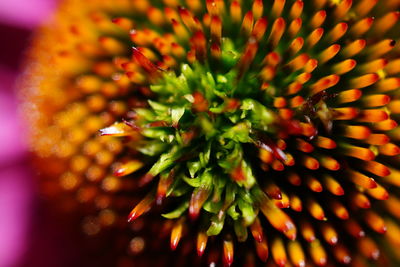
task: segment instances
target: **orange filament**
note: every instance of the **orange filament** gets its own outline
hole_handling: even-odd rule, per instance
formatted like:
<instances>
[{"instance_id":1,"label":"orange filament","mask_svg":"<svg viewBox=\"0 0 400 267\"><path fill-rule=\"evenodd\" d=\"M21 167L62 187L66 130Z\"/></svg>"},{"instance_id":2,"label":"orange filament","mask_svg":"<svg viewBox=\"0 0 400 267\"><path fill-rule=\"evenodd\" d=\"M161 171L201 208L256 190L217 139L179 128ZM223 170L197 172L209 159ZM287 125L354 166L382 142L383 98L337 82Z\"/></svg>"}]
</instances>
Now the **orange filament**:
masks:
<instances>
[{"instance_id":1,"label":"orange filament","mask_svg":"<svg viewBox=\"0 0 400 267\"><path fill-rule=\"evenodd\" d=\"M324 178L323 180L325 188L331 193L339 196L344 195L344 191L342 187L336 179L335 179L331 176L324 176Z\"/></svg>"},{"instance_id":2,"label":"orange filament","mask_svg":"<svg viewBox=\"0 0 400 267\"><path fill-rule=\"evenodd\" d=\"M292 37L296 36L300 29L302 25L302 19L300 18L296 18L298 19L294 19L290 24L288 30L289 35Z\"/></svg>"},{"instance_id":3,"label":"orange filament","mask_svg":"<svg viewBox=\"0 0 400 267\"><path fill-rule=\"evenodd\" d=\"M272 47L276 47L278 44L285 30L286 24L285 20L284 19L280 17L275 20L272 26L271 32L269 37Z\"/></svg>"},{"instance_id":4,"label":"orange filament","mask_svg":"<svg viewBox=\"0 0 400 267\"><path fill-rule=\"evenodd\" d=\"M316 29L308 35L305 42L307 46L308 47L310 48L316 45L321 38L324 32L323 28L318 28Z\"/></svg>"},{"instance_id":5,"label":"orange filament","mask_svg":"<svg viewBox=\"0 0 400 267\"><path fill-rule=\"evenodd\" d=\"M374 19L373 17L369 17L361 20L360 20L351 27L350 32L353 36L357 37L362 35L370 29L374 21Z\"/></svg>"},{"instance_id":6,"label":"orange filament","mask_svg":"<svg viewBox=\"0 0 400 267\"><path fill-rule=\"evenodd\" d=\"M354 183L366 189L370 189L375 188L377 187L377 183L374 180L374 179L365 175L360 173L360 172L348 170L348 178Z\"/></svg>"},{"instance_id":7,"label":"orange filament","mask_svg":"<svg viewBox=\"0 0 400 267\"><path fill-rule=\"evenodd\" d=\"M357 63L355 60L351 59L346 59L348 60L345 60L336 64L332 67L333 72L338 75L341 75L350 71L355 68L355 67Z\"/></svg>"},{"instance_id":8,"label":"orange filament","mask_svg":"<svg viewBox=\"0 0 400 267\"><path fill-rule=\"evenodd\" d=\"M345 46L341 51L341 53L344 57L349 58L354 56L360 52L364 49L366 45L366 41L364 39L360 39L352 42Z\"/></svg>"},{"instance_id":9,"label":"orange filament","mask_svg":"<svg viewBox=\"0 0 400 267\"><path fill-rule=\"evenodd\" d=\"M373 152L370 149L356 146L352 146L350 144L346 150L345 150L344 154L348 156L358 158L362 160L371 161L369 160L374 160L375 156Z\"/></svg>"},{"instance_id":10,"label":"orange filament","mask_svg":"<svg viewBox=\"0 0 400 267\"><path fill-rule=\"evenodd\" d=\"M327 15L325 10L321 10L317 12L316 12L314 16L312 18L310 22L311 29L312 28L317 28L321 26L324 22L326 18L326 14Z\"/></svg>"}]
</instances>

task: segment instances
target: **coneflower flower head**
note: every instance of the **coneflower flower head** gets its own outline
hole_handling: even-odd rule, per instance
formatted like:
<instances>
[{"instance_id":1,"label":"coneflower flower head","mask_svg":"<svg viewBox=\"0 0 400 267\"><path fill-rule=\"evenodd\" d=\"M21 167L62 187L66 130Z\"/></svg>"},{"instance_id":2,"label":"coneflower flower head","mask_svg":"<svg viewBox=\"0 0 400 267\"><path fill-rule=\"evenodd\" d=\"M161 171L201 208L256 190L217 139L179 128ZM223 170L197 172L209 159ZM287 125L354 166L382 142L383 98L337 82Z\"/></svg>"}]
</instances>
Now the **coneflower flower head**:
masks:
<instances>
[{"instance_id":1,"label":"coneflower flower head","mask_svg":"<svg viewBox=\"0 0 400 267\"><path fill-rule=\"evenodd\" d=\"M54 24L39 30L35 39L27 71L26 109L32 124L33 148L41 158L39 167L68 190L75 191L79 202L92 203L99 210L98 215L90 217L86 232L95 233L102 227L118 224L122 217L134 225L137 218L156 223L161 237L170 232L170 248L176 250L182 238L189 245L181 249L187 261L232 264L237 253L238 264L253 265L267 260L280 266L291 263L295 266L351 264L363 267L368 260L395 261L395 252L399 247L400 187L399 154L400 129L396 126L400 116L400 51L396 43L399 37L399 0L352 0L275 1L172 0L92 1L82 2L70 0L61 5ZM129 243L133 254L142 252L145 241L137 236ZM188 248L197 252L198 256L189 256Z\"/></svg>"}]
</instances>

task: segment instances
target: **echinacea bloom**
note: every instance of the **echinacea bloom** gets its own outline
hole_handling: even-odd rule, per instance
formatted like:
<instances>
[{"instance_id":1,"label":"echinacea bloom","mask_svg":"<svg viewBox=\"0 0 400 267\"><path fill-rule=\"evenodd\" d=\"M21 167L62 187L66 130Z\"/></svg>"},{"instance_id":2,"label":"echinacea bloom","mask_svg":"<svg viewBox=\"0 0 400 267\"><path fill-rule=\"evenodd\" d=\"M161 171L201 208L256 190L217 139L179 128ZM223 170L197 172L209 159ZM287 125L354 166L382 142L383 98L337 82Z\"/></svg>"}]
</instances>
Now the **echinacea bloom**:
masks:
<instances>
[{"instance_id":1,"label":"echinacea bloom","mask_svg":"<svg viewBox=\"0 0 400 267\"><path fill-rule=\"evenodd\" d=\"M85 1L67 0L60 6L53 22L39 30L33 42L27 67L25 113L32 125L31 140L43 178L44 191L56 199L56 195L65 196L60 189L70 193L67 206L75 206L84 216L82 226L85 233L93 235L104 229L118 229L115 240L123 259L117 264L141 264L141 255L158 264L219 264L251 266L267 261L271 265L316 266L347 264L365 267L371 259L377 264L395 264L400 244L400 169L400 128L396 126L400 118L400 50L396 43L399 37L399 0L293 0L255 1L191 0L99 0ZM178 253L169 252L164 248L166 239Z\"/></svg>"}]
</instances>

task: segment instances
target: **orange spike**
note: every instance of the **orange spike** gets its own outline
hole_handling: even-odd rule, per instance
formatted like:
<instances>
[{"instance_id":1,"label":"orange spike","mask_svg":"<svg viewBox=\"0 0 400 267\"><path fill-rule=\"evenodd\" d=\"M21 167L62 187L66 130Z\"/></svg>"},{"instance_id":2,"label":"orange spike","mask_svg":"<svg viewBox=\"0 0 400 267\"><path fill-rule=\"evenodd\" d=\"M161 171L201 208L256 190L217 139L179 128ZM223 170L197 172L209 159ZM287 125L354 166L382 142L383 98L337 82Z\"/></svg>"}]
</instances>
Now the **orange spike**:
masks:
<instances>
[{"instance_id":1,"label":"orange spike","mask_svg":"<svg viewBox=\"0 0 400 267\"><path fill-rule=\"evenodd\" d=\"M376 89L380 92L385 92L400 88L400 78L394 77L391 78L388 78L381 80L375 84Z\"/></svg>"},{"instance_id":2,"label":"orange spike","mask_svg":"<svg viewBox=\"0 0 400 267\"><path fill-rule=\"evenodd\" d=\"M336 7L333 15L337 20L342 19L344 19L345 16L351 7L352 5L352 0L342 0Z\"/></svg>"},{"instance_id":3,"label":"orange spike","mask_svg":"<svg viewBox=\"0 0 400 267\"><path fill-rule=\"evenodd\" d=\"M222 27L222 23L221 19L217 16L213 16L211 20L210 28L211 38L213 42L219 45L221 43Z\"/></svg>"},{"instance_id":4,"label":"orange spike","mask_svg":"<svg viewBox=\"0 0 400 267\"><path fill-rule=\"evenodd\" d=\"M337 108L333 109L334 115L334 119L337 120L351 120L358 116L359 111L355 108L351 107L344 107L342 108Z\"/></svg>"},{"instance_id":5,"label":"orange spike","mask_svg":"<svg viewBox=\"0 0 400 267\"><path fill-rule=\"evenodd\" d=\"M371 134L368 139L365 140L365 142L371 145L382 145L387 143L391 140L390 139L387 135L383 134Z\"/></svg>"},{"instance_id":6,"label":"orange spike","mask_svg":"<svg viewBox=\"0 0 400 267\"><path fill-rule=\"evenodd\" d=\"M274 0L274 1L271 11L271 15L274 17L278 17L280 16L282 12L286 1L284 0Z\"/></svg>"},{"instance_id":7,"label":"orange spike","mask_svg":"<svg viewBox=\"0 0 400 267\"><path fill-rule=\"evenodd\" d=\"M181 40L187 40L189 37L189 35L187 31L182 24L177 21L178 20L172 19L172 26L176 36Z\"/></svg>"},{"instance_id":8,"label":"orange spike","mask_svg":"<svg viewBox=\"0 0 400 267\"><path fill-rule=\"evenodd\" d=\"M338 241L338 235L336 231L331 224L327 223L323 223L321 227L321 233L324 239L328 244L332 245L336 245Z\"/></svg>"},{"instance_id":9,"label":"orange spike","mask_svg":"<svg viewBox=\"0 0 400 267\"><path fill-rule=\"evenodd\" d=\"M366 41L363 39L359 39L352 42L347 45L341 50L341 54L346 58L348 58L352 57L360 52L364 49L366 45Z\"/></svg>"},{"instance_id":10,"label":"orange spike","mask_svg":"<svg viewBox=\"0 0 400 267\"><path fill-rule=\"evenodd\" d=\"M207 243L208 237L206 233L204 232L199 232L197 236L197 252L198 256L202 256L205 250Z\"/></svg>"},{"instance_id":11,"label":"orange spike","mask_svg":"<svg viewBox=\"0 0 400 267\"><path fill-rule=\"evenodd\" d=\"M326 76L320 79L309 87L312 89L312 93L315 94L334 86L339 82L340 78L340 76L335 74L327 76Z\"/></svg>"},{"instance_id":12,"label":"orange spike","mask_svg":"<svg viewBox=\"0 0 400 267\"><path fill-rule=\"evenodd\" d=\"M328 61L334 57L340 50L340 45L336 44L333 44L321 52L318 58L320 58L317 60L321 63L324 63Z\"/></svg>"},{"instance_id":13,"label":"orange spike","mask_svg":"<svg viewBox=\"0 0 400 267\"><path fill-rule=\"evenodd\" d=\"M269 38L270 41L273 47L276 47L278 44L285 30L286 24L285 20L281 17L278 17L274 22L272 26L271 32Z\"/></svg>"},{"instance_id":14,"label":"orange spike","mask_svg":"<svg viewBox=\"0 0 400 267\"><path fill-rule=\"evenodd\" d=\"M286 99L282 97L277 97L273 99L275 100L274 101L273 106L276 108L282 108L286 106L287 104Z\"/></svg>"},{"instance_id":15,"label":"orange spike","mask_svg":"<svg viewBox=\"0 0 400 267\"><path fill-rule=\"evenodd\" d=\"M327 169L332 171L336 171L340 169L340 165L339 162L332 157L328 156L321 156L319 160L322 166Z\"/></svg>"},{"instance_id":16,"label":"orange spike","mask_svg":"<svg viewBox=\"0 0 400 267\"><path fill-rule=\"evenodd\" d=\"M347 60L342 61L336 64L332 67L333 72L338 75L341 75L350 71L355 67L357 63L355 60L351 59L347 59Z\"/></svg>"},{"instance_id":17,"label":"orange spike","mask_svg":"<svg viewBox=\"0 0 400 267\"><path fill-rule=\"evenodd\" d=\"M386 228L384 220L378 215L376 213L369 210L369 211L366 212L365 217L365 221L370 228L375 231L382 234L386 232L387 229Z\"/></svg>"},{"instance_id":18,"label":"orange spike","mask_svg":"<svg viewBox=\"0 0 400 267\"><path fill-rule=\"evenodd\" d=\"M291 195L290 198L290 207L294 210L298 212L301 212L302 210L302 203L301 199L297 196L295 195Z\"/></svg>"},{"instance_id":19,"label":"orange spike","mask_svg":"<svg viewBox=\"0 0 400 267\"><path fill-rule=\"evenodd\" d=\"M306 64L309 59L309 56L305 53L298 56L291 61L287 64L293 71L296 71L302 68Z\"/></svg>"},{"instance_id":20,"label":"orange spike","mask_svg":"<svg viewBox=\"0 0 400 267\"><path fill-rule=\"evenodd\" d=\"M318 43L322 36L324 32L324 29L322 28L318 28L316 29L308 35L305 42L307 46L308 47L310 48L314 46Z\"/></svg>"},{"instance_id":21,"label":"orange spike","mask_svg":"<svg viewBox=\"0 0 400 267\"><path fill-rule=\"evenodd\" d=\"M396 169L392 168L389 168L390 172L390 175L386 176L384 180L386 182L390 184L394 185L398 187L400 186L400 179L397 178L400 177L400 171Z\"/></svg>"},{"instance_id":22,"label":"orange spike","mask_svg":"<svg viewBox=\"0 0 400 267\"><path fill-rule=\"evenodd\" d=\"M370 73L372 74L366 74L362 76L355 78L351 79L350 82L350 86L356 88L363 88L371 85L375 83L379 80L379 75L375 73Z\"/></svg>"},{"instance_id":23,"label":"orange spike","mask_svg":"<svg viewBox=\"0 0 400 267\"><path fill-rule=\"evenodd\" d=\"M206 38L203 32L201 31L197 31L191 38L190 40L193 45L194 50L195 48L196 59L201 60L201 61L205 60L207 53L207 43Z\"/></svg>"},{"instance_id":24,"label":"orange spike","mask_svg":"<svg viewBox=\"0 0 400 267\"><path fill-rule=\"evenodd\" d=\"M112 19L112 22L119 26L121 28L126 31L130 31L134 26L134 24L132 20L128 18L123 17L120 17Z\"/></svg>"},{"instance_id":25,"label":"orange spike","mask_svg":"<svg viewBox=\"0 0 400 267\"><path fill-rule=\"evenodd\" d=\"M360 193L353 193L355 194L351 195L351 203L358 207L358 208L365 209L369 209L371 206L371 204L368 198L364 194Z\"/></svg>"},{"instance_id":26,"label":"orange spike","mask_svg":"<svg viewBox=\"0 0 400 267\"><path fill-rule=\"evenodd\" d=\"M398 11L393 11L386 14L386 15L380 18L375 22L371 31L375 34L377 34L381 36L383 35L393 27L397 22L400 17L400 12Z\"/></svg>"},{"instance_id":27,"label":"orange spike","mask_svg":"<svg viewBox=\"0 0 400 267\"><path fill-rule=\"evenodd\" d=\"M325 251L323 247L320 243L319 240L315 239L309 246L309 252L312 259L315 264L319 266L325 266L327 262L327 256Z\"/></svg>"},{"instance_id":28,"label":"orange spike","mask_svg":"<svg viewBox=\"0 0 400 267\"><path fill-rule=\"evenodd\" d=\"M267 200L266 200L261 203L261 204L260 208L263 213L272 226L276 229L282 232L290 239L295 239L296 237L296 229L290 217L284 213L281 209L277 208L271 201Z\"/></svg>"},{"instance_id":29,"label":"orange spike","mask_svg":"<svg viewBox=\"0 0 400 267\"><path fill-rule=\"evenodd\" d=\"M371 27L374 21L374 17L368 17L361 20L360 20L352 26L350 30L350 34L354 36L354 37L358 37L362 35L368 31Z\"/></svg>"},{"instance_id":30,"label":"orange spike","mask_svg":"<svg viewBox=\"0 0 400 267\"><path fill-rule=\"evenodd\" d=\"M263 241L265 237L264 238L263 229L260 222L258 218L256 218L252 225L251 224L250 228L252 235L255 240L255 241L259 243Z\"/></svg>"},{"instance_id":31,"label":"orange spike","mask_svg":"<svg viewBox=\"0 0 400 267\"><path fill-rule=\"evenodd\" d=\"M370 73L377 72L384 68L387 65L389 61L386 59L380 58L382 59L377 59L364 64L359 66L357 69L361 72L366 73Z\"/></svg>"},{"instance_id":32,"label":"orange spike","mask_svg":"<svg viewBox=\"0 0 400 267\"><path fill-rule=\"evenodd\" d=\"M315 59L309 59L304 67L304 71L310 73L318 66L318 61Z\"/></svg>"},{"instance_id":33,"label":"orange spike","mask_svg":"<svg viewBox=\"0 0 400 267\"><path fill-rule=\"evenodd\" d=\"M370 189L378 187L377 186L377 184L373 178L367 176L356 171L348 170L348 177L353 183L362 187L366 189Z\"/></svg>"},{"instance_id":34,"label":"orange spike","mask_svg":"<svg viewBox=\"0 0 400 267\"><path fill-rule=\"evenodd\" d=\"M290 15L291 19L295 19L301 16L302 10L303 10L304 2L301 0L297 0L292 6L290 10Z\"/></svg>"},{"instance_id":35,"label":"orange spike","mask_svg":"<svg viewBox=\"0 0 400 267\"><path fill-rule=\"evenodd\" d=\"M269 52L265 57L263 61L263 64L274 66L274 67L279 64L281 60L280 55L276 52Z\"/></svg>"},{"instance_id":36,"label":"orange spike","mask_svg":"<svg viewBox=\"0 0 400 267\"><path fill-rule=\"evenodd\" d=\"M392 39L385 39L373 45L368 46L368 47L365 51L366 54L370 56L370 58L374 58L372 59L378 58L392 50L396 44L396 41Z\"/></svg>"},{"instance_id":37,"label":"orange spike","mask_svg":"<svg viewBox=\"0 0 400 267\"><path fill-rule=\"evenodd\" d=\"M229 266L233 263L234 257L234 248L233 241L231 240L224 240L223 243L223 248L224 262Z\"/></svg>"},{"instance_id":38,"label":"orange spike","mask_svg":"<svg viewBox=\"0 0 400 267\"><path fill-rule=\"evenodd\" d=\"M373 129L381 131L389 131L396 128L398 125L396 121L389 119L385 120L382 120L384 121L378 122L373 124Z\"/></svg>"},{"instance_id":39,"label":"orange spike","mask_svg":"<svg viewBox=\"0 0 400 267\"><path fill-rule=\"evenodd\" d=\"M354 8L354 9L356 13L359 17L363 17L369 13L370 11L376 4L379 0L360 0L362 1L358 1L357 5Z\"/></svg>"},{"instance_id":40,"label":"orange spike","mask_svg":"<svg viewBox=\"0 0 400 267\"><path fill-rule=\"evenodd\" d=\"M349 213L345 206L340 202L335 200L332 200L329 206L331 210L339 219L346 220L349 218Z\"/></svg>"},{"instance_id":41,"label":"orange spike","mask_svg":"<svg viewBox=\"0 0 400 267\"><path fill-rule=\"evenodd\" d=\"M388 229L386 235L386 237L392 245L393 244L395 247L399 247L400 245L400 241L398 237L400 236L400 228L398 225L398 223L391 219L385 219L387 228Z\"/></svg>"},{"instance_id":42,"label":"orange spike","mask_svg":"<svg viewBox=\"0 0 400 267\"><path fill-rule=\"evenodd\" d=\"M388 64L384 69L387 74L390 75L396 74L400 72L400 59L392 59L394 60L390 60Z\"/></svg>"},{"instance_id":43,"label":"orange spike","mask_svg":"<svg viewBox=\"0 0 400 267\"><path fill-rule=\"evenodd\" d=\"M364 231L358 223L353 219L349 219L344 222L344 226L348 233L352 236L356 238L360 238L365 236L365 232Z\"/></svg>"},{"instance_id":44,"label":"orange spike","mask_svg":"<svg viewBox=\"0 0 400 267\"><path fill-rule=\"evenodd\" d=\"M395 99L397 100L393 100L388 103L387 107L390 111L391 114L400 114L400 98L399 100Z\"/></svg>"},{"instance_id":45,"label":"orange spike","mask_svg":"<svg viewBox=\"0 0 400 267\"><path fill-rule=\"evenodd\" d=\"M356 101L361 98L362 94L362 91L357 89L349 89L351 90L346 90L339 93L337 98L339 103L341 104L348 103Z\"/></svg>"},{"instance_id":46,"label":"orange spike","mask_svg":"<svg viewBox=\"0 0 400 267\"><path fill-rule=\"evenodd\" d=\"M212 44L210 48L212 57L216 59L220 59L221 55L221 50L220 46L216 44Z\"/></svg>"},{"instance_id":47,"label":"orange spike","mask_svg":"<svg viewBox=\"0 0 400 267\"><path fill-rule=\"evenodd\" d=\"M357 118L357 121L364 122L380 122L388 119L388 115L386 111L378 109L370 109L366 110L362 110Z\"/></svg>"},{"instance_id":48,"label":"orange spike","mask_svg":"<svg viewBox=\"0 0 400 267\"><path fill-rule=\"evenodd\" d=\"M310 23L311 28L317 28L321 26L324 22L326 18L326 14L327 15L325 10L319 10L321 11L316 12L314 16L311 18Z\"/></svg>"},{"instance_id":49,"label":"orange spike","mask_svg":"<svg viewBox=\"0 0 400 267\"><path fill-rule=\"evenodd\" d=\"M307 176L306 180L306 184L309 188L311 190L315 192L322 192L323 190L323 188L321 184L316 178L311 176Z\"/></svg>"},{"instance_id":50,"label":"orange spike","mask_svg":"<svg viewBox=\"0 0 400 267\"><path fill-rule=\"evenodd\" d=\"M294 55L302 48L304 43L304 39L301 37L297 37L299 38L295 38L291 43L288 50L289 50L291 55Z\"/></svg>"},{"instance_id":51,"label":"orange spike","mask_svg":"<svg viewBox=\"0 0 400 267\"><path fill-rule=\"evenodd\" d=\"M163 12L159 9L154 7L150 7L146 12L147 17L154 25L161 26L164 24L165 24L165 18Z\"/></svg>"},{"instance_id":52,"label":"orange spike","mask_svg":"<svg viewBox=\"0 0 400 267\"><path fill-rule=\"evenodd\" d=\"M256 21L256 22L253 29L252 34L257 41L260 41L264 35L265 32L267 27L267 19L265 18L261 18Z\"/></svg>"},{"instance_id":53,"label":"orange spike","mask_svg":"<svg viewBox=\"0 0 400 267\"><path fill-rule=\"evenodd\" d=\"M272 256L276 264L281 267L285 266L287 259L286 253L283 242L280 238L275 238L272 242L271 246L271 250Z\"/></svg>"},{"instance_id":54,"label":"orange spike","mask_svg":"<svg viewBox=\"0 0 400 267\"><path fill-rule=\"evenodd\" d=\"M186 9L182 7L178 7L178 11L181 18L184 24L193 32L197 30L198 30L196 24L194 20L193 14L191 14L191 12Z\"/></svg>"},{"instance_id":55,"label":"orange spike","mask_svg":"<svg viewBox=\"0 0 400 267\"><path fill-rule=\"evenodd\" d=\"M390 103L390 97L387 95L381 94L378 94L374 95L369 95L365 97L362 98L362 103L363 103L365 107L376 107L385 105L389 103Z\"/></svg>"},{"instance_id":56,"label":"orange spike","mask_svg":"<svg viewBox=\"0 0 400 267\"><path fill-rule=\"evenodd\" d=\"M242 25L241 27L241 31L247 36L249 36L251 34L253 26L254 20L253 13L250 11L246 13L243 19Z\"/></svg>"},{"instance_id":57,"label":"orange spike","mask_svg":"<svg viewBox=\"0 0 400 267\"><path fill-rule=\"evenodd\" d=\"M332 248L333 250L333 254L335 258L339 263L348 265L349 264L351 263L352 259L349 252L347 248L345 248L342 244L338 244Z\"/></svg>"},{"instance_id":58,"label":"orange spike","mask_svg":"<svg viewBox=\"0 0 400 267\"><path fill-rule=\"evenodd\" d=\"M189 208L189 213L190 217L194 220L199 216L201 208L209 196L210 192L209 192L208 188L201 187L197 187L193 192L191 196Z\"/></svg>"},{"instance_id":59,"label":"orange spike","mask_svg":"<svg viewBox=\"0 0 400 267\"><path fill-rule=\"evenodd\" d=\"M297 138L296 141L296 148L301 151L305 153L309 153L313 151L314 149L314 147L309 143L303 140L304 139Z\"/></svg>"},{"instance_id":60,"label":"orange spike","mask_svg":"<svg viewBox=\"0 0 400 267\"><path fill-rule=\"evenodd\" d=\"M343 23L339 23L327 34L326 39L331 43L335 42L341 38L347 31L348 27L347 23L341 22Z\"/></svg>"},{"instance_id":61,"label":"orange spike","mask_svg":"<svg viewBox=\"0 0 400 267\"><path fill-rule=\"evenodd\" d=\"M315 234L314 230L312 226L309 222L303 221L301 224L301 229L300 227L301 233L303 237L307 242L311 242L315 240Z\"/></svg>"},{"instance_id":62,"label":"orange spike","mask_svg":"<svg viewBox=\"0 0 400 267\"><path fill-rule=\"evenodd\" d=\"M340 195L344 195L344 191L340 184L338 183L336 179L335 179L331 176L324 176L324 178L323 180L325 188L330 192L335 195L342 196Z\"/></svg>"},{"instance_id":63,"label":"orange spike","mask_svg":"<svg viewBox=\"0 0 400 267\"><path fill-rule=\"evenodd\" d=\"M253 39L249 39L242 56L239 61L238 64L239 72L239 76L243 75L244 71L245 72L252 62L256 54L258 49L258 45L256 41Z\"/></svg>"},{"instance_id":64,"label":"orange spike","mask_svg":"<svg viewBox=\"0 0 400 267\"><path fill-rule=\"evenodd\" d=\"M290 202L288 196L284 193L282 191L282 199L280 200L274 200L275 204L277 207L282 209L283 208L288 208L290 206Z\"/></svg>"},{"instance_id":65,"label":"orange spike","mask_svg":"<svg viewBox=\"0 0 400 267\"><path fill-rule=\"evenodd\" d=\"M290 84L289 85L287 91L287 95L291 95L295 94L301 90L302 88L302 84L298 82L294 82Z\"/></svg>"},{"instance_id":66,"label":"orange spike","mask_svg":"<svg viewBox=\"0 0 400 267\"><path fill-rule=\"evenodd\" d=\"M307 204L307 208L312 217L313 217L318 220L327 220L327 218L325 216L324 210L322 208L319 203L314 200L309 200Z\"/></svg>"},{"instance_id":67,"label":"orange spike","mask_svg":"<svg viewBox=\"0 0 400 267\"><path fill-rule=\"evenodd\" d=\"M305 255L303 251L302 246L299 241L292 241L288 243L287 248L290 259L294 266L298 267L302 267L306 266L305 263Z\"/></svg>"},{"instance_id":68,"label":"orange spike","mask_svg":"<svg viewBox=\"0 0 400 267\"><path fill-rule=\"evenodd\" d=\"M272 183L268 183L264 190L270 198L278 200L281 200L282 198L282 193L280 189L276 184Z\"/></svg>"},{"instance_id":69,"label":"orange spike","mask_svg":"<svg viewBox=\"0 0 400 267\"><path fill-rule=\"evenodd\" d=\"M175 250L177 247L182 236L183 224L183 220L181 219L177 221L173 227L171 233L170 242L170 246L172 250Z\"/></svg>"},{"instance_id":70,"label":"orange spike","mask_svg":"<svg viewBox=\"0 0 400 267\"><path fill-rule=\"evenodd\" d=\"M266 240L262 240L261 242L255 242L256 251L259 258L264 262L266 262L268 258L269 252L269 248L267 243Z\"/></svg>"},{"instance_id":71,"label":"orange spike","mask_svg":"<svg viewBox=\"0 0 400 267\"><path fill-rule=\"evenodd\" d=\"M369 127L357 125L348 125L344 126L344 133L343 135L349 138L357 139L364 140L362 139L366 139L370 136L371 132L369 128Z\"/></svg>"},{"instance_id":72,"label":"orange spike","mask_svg":"<svg viewBox=\"0 0 400 267\"><path fill-rule=\"evenodd\" d=\"M304 155L302 158L302 165L307 168L311 170L315 170L319 168L319 162L315 158L308 156Z\"/></svg>"},{"instance_id":73,"label":"orange spike","mask_svg":"<svg viewBox=\"0 0 400 267\"><path fill-rule=\"evenodd\" d=\"M382 164L378 162L374 161L363 161L361 165L363 169L378 176L384 177L389 175L390 173L390 172L389 168Z\"/></svg>"},{"instance_id":74,"label":"orange spike","mask_svg":"<svg viewBox=\"0 0 400 267\"><path fill-rule=\"evenodd\" d=\"M134 220L144 213L149 210L155 198L154 193L151 192L142 199L135 207L130 213L128 217L128 222L130 222Z\"/></svg>"},{"instance_id":75,"label":"orange spike","mask_svg":"<svg viewBox=\"0 0 400 267\"><path fill-rule=\"evenodd\" d=\"M383 155L390 156L396 156L400 154L400 148L396 145L392 143L387 143L387 144L379 146L378 149L379 149L379 153Z\"/></svg>"},{"instance_id":76,"label":"orange spike","mask_svg":"<svg viewBox=\"0 0 400 267\"><path fill-rule=\"evenodd\" d=\"M121 163L116 165L114 169L114 175L117 176L125 176L137 171L138 170L143 167L144 164L140 161L136 160L132 160L125 163Z\"/></svg>"},{"instance_id":77,"label":"orange spike","mask_svg":"<svg viewBox=\"0 0 400 267\"><path fill-rule=\"evenodd\" d=\"M252 7L252 11L254 15L255 20L256 19L258 19L262 16L263 12L263 1L261 0L254 0Z\"/></svg>"},{"instance_id":78,"label":"orange spike","mask_svg":"<svg viewBox=\"0 0 400 267\"><path fill-rule=\"evenodd\" d=\"M303 97L301 96L297 96L293 97L290 101L290 106L293 108L299 107L304 104L305 101Z\"/></svg>"},{"instance_id":79,"label":"orange spike","mask_svg":"<svg viewBox=\"0 0 400 267\"><path fill-rule=\"evenodd\" d=\"M185 0L185 1L187 5L190 10L196 13L200 11L201 10L203 5L201 1L199 0Z\"/></svg>"},{"instance_id":80,"label":"orange spike","mask_svg":"<svg viewBox=\"0 0 400 267\"><path fill-rule=\"evenodd\" d=\"M389 212L389 213L397 218L400 218L400 199L395 197L396 196L391 195L390 196L387 200L383 202L385 206L385 207Z\"/></svg>"},{"instance_id":81,"label":"orange spike","mask_svg":"<svg viewBox=\"0 0 400 267\"><path fill-rule=\"evenodd\" d=\"M387 200L389 198L389 194L385 188L378 184L378 187L373 189L369 189L365 191L372 197L379 200Z\"/></svg>"},{"instance_id":82,"label":"orange spike","mask_svg":"<svg viewBox=\"0 0 400 267\"><path fill-rule=\"evenodd\" d=\"M317 136L316 143L317 146L323 148L328 149L332 149L336 148L336 143L332 139L325 137L321 136Z\"/></svg>"},{"instance_id":83,"label":"orange spike","mask_svg":"<svg viewBox=\"0 0 400 267\"><path fill-rule=\"evenodd\" d=\"M239 24L242 19L242 10L240 4L237 0L233 0L230 7L230 12L232 19L234 23Z\"/></svg>"},{"instance_id":84,"label":"orange spike","mask_svg":"<svg viewBox=\"0 0 400 267\"><path fill-rule=\"evenodd\" d=\"M296 18L298 19L294 19L290 24L288 28L288 32L289 34L292 38L296 36L300 29L302 25L302 19L300 18Z\"/></svg>"},{"instance_id":85,"label":"orange spike","mask_svg":"<svg viewBox=\"0 0 400 267\"><path fill-rule=\"evenodd\" d=\"M302 135L309 137L314 136L316 134L316 130L312 124L308 123L300 123L301 131L302 131Z\"/></svg>"}]
</instances>

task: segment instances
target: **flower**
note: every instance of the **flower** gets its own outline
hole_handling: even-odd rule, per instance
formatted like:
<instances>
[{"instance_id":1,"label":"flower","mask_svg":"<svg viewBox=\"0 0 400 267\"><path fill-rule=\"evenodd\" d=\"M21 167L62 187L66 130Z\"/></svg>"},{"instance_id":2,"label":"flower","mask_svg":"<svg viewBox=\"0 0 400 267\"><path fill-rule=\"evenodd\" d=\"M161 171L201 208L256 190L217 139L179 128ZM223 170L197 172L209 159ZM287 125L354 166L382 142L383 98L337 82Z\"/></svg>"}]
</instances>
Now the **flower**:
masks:
<instances>
[{"instance_id":1,"label":"flower","mask_svg":"<svg viewBox=\"0 0 400 267\"><path fill-rule=\"evenodd\" d=\"M33 43L27 68L25 113L32 126L32 147L38 156L38 167L43 173L46 192L56 197L60 187L74 195L85 214L82 230L89 235L97 234L102 228L115 228L131 237L129 248L133 259L150 251L163 251L162 244L153 237L170 235L170 248L181 252L173 259L170 252L159 257L162 262L234 263L248 265L269 260L282 267L290 261L294 266L337 264L363 265L369 259L395 263L397 256L389 246L398 247L399 220L398 197L399 129L399 49L396 43L398 36L399 1L359 0L269 1L188 0L184 2L166 0L161 3L144 0L126 1L88 1L84 3L68 0L61 5L52 24L39 30Z\"/></svg>"}]
</instances>

